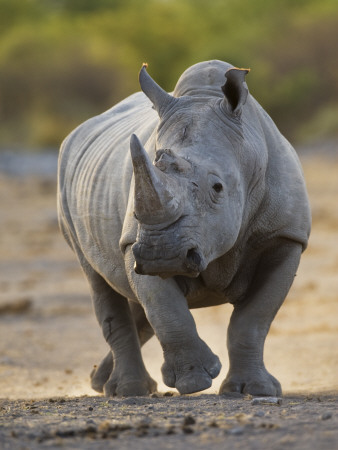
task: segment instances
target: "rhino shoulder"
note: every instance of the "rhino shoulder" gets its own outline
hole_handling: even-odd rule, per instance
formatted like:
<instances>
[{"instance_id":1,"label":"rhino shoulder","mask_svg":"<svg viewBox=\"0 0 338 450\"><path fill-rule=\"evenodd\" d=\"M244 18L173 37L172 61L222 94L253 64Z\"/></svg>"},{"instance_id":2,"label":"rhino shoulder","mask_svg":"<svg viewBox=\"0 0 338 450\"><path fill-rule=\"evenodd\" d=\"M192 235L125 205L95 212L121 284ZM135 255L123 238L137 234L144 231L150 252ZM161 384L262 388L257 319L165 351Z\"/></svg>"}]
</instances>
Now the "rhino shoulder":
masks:
<instances>
[{"instance_id":1,"label":"rhino shoulder","mask_svg":"<svg viewBox=\"0 0 338 450\"><path fill-rule=\"evenodd\" d=\"M263 203L263 209L262 218L264 228L268 228L267 235L271 235L283 237L299 242L305 250L311 229L311 215L309 202L303 173L300 162L296 153L292 146L281 135L275 145L269 148L269 153L268 164L265 183L266 188Z\"/></svg>"}]
</instances>

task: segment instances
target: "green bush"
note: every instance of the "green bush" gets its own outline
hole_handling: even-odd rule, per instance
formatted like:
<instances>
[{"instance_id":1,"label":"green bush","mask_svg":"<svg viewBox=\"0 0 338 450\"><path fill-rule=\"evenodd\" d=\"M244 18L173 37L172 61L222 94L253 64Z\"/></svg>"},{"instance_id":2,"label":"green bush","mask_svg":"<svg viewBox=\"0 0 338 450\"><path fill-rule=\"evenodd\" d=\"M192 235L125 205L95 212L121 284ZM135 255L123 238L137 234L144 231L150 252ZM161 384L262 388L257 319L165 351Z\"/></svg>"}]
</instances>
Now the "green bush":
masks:
<instances>
[{"instance_id":1,"label":"green bush","mask_svg":"<svg viewBox=\"0 0 338 450\"><path fill-rule=\"evenodd\" d=\"M0 147L35 147L58 146L65 135L80 122L105 110L138 88L137 75L143 61L148 61L150 74L166 89L172 90L180 74L191 64L208 59L222 59L240 67L251 67L248 83L252 93L271 115L284 134L293 141L302 140L309 135L305 130L317 123L323 138L338 134L337 128L332 122L338 103L338 61L335 48L338 36L338 5L336 0L255 0L142 0L0 0Z\"/></svg>"}]
</instances>

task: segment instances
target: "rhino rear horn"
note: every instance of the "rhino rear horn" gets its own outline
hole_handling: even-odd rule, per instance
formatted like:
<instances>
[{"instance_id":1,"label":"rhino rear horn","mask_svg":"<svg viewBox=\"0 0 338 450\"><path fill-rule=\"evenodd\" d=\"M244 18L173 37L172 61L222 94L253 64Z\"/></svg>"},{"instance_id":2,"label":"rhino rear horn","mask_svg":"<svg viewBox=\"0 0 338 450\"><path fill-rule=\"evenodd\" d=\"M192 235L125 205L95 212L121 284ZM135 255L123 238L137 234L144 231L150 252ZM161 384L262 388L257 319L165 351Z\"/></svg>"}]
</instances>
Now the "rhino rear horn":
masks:
<instances>
[{"instance_id":1,"label":"rhino rear horn","mask_svg":"<svg viewBox=\"0 0 338 450\"><path fill-rule=\"evenodd\" d=\"M153 165L147 153L143 147L137 136L134 134L131 136L130 147L135 179L134 206L135 217L142 223L150 225L157 224L171 223L177 220L181 214L181 204L179 200L179 196L180 190L174 179L173 179Z\"/></svg>"},{"instance_id":2,"label":"rhino rear horn","mask_svg":"<svg viewBox=\"0 0 338 450\"><path fill-rule=\"evenodd\" d=\"M158 85L151 77L147 72L147 64L143 64L143 65L139 74L139 78L140 86L142 90L151 101L153 104L155 109L158 113L160 117L179 100L169 94Z\"/></svg>"},{"instance_id":3,"label":"rhino rear horn","mask_svg":"<svg viewBox=\"0 0 338 450\"><path fill-rule=\"evenodd\" d=\"M225 74L226 82L222 87L222 90L225 96L224 102L225 110L226 110L239 117L242 107L245 103L247 99L248 93L248 89L247 85L245 81L245 76L249 73L250 69L229 68Z\"/></svg>"}]
</instances>

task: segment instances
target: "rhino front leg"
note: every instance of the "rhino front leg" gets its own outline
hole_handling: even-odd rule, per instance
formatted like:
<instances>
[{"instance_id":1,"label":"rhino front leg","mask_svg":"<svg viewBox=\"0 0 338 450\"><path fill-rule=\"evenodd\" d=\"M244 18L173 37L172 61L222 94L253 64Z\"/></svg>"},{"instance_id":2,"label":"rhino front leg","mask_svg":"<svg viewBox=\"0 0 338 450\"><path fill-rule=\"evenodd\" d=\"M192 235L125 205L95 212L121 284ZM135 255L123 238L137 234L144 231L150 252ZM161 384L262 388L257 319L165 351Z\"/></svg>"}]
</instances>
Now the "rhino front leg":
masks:
<instances>
[{"instance_id":1,"label":"rhino front leg","mask_svg":"<svg viewBox=\"0 0 338 450\"><path fill-rule=\"evenodd\" d=\"M144 365L141 354L139 341L135 324L129 306L127 299L123 297L111 288L101 276L87 266L85 271L91 287L94 306L97 319L102 329L105 338L111 349L111 354L108 354L101 364L100 369L102 376L106 376L111 368L112 369L108 379L103 386L103 391L106 396L131 396L146 395L156 390L156 385L155 381L151 379Z\"/></svg>"},{"instance_id":2,"label":"rhino front leg","mask_svg":"<svg viewBox=\"0 0 338 450\"><path fill-rule=\"evenodd\" d=\"M221 367L219 359L199 337L194 320L189 310L186 299L173 278L169 278L165 280L155 276L137 275L134 270L134 259L130 247L126 252L126 267L131 287L142 305L148 320L160 342L162 347L165 361L162 367L163 382L170 387L174 387L182 394L186 394L201 391L210 387L213 379L219 374Z\"/></svg>"},{"instance_id":3,"label":"rhino front leg","mask_svg":"<svg viewBox=\"0 0 338 450\"><path fill-rule=\"evenodd\" d=\"M301 245L284 240L263 255L256 271L255 277L244 302L235 306L230 321L227 340L230 366L228 374L220 389L220 394L228 392L236 392L254 395L273 396L282 395L281 384L266 370L263 360L264 343L272 321L286 296L294 279L302 250Z\"/></svg>"},{"instance_id":4,"label":"rhino front leg","mask_svg":"<svg viewBox=\"0 0 338 450\"><path fill-rule=\"evenodd\" d=\"M110 350L97 367L95 366L90 375L92 388L98 392L103 393L104 386L108 380L113 370L114 364L112 351ZM154 334L154 333L144 313L144 311L141 305L137 303L130 301L129 304L132 316L135 323L138 335L139 341L141 346L145 344ZM154 390L156 389L155 382L154 383Z\"/></svg>"}]
</instances>

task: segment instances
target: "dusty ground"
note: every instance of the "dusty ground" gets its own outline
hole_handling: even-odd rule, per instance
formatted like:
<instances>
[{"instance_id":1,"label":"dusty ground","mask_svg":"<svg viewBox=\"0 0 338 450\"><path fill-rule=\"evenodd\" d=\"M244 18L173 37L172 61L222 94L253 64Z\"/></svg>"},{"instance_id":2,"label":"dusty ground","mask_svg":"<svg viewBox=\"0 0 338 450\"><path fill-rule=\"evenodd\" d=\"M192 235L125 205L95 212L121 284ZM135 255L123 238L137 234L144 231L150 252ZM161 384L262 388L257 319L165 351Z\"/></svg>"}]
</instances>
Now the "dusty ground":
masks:
<instances>
[{"instance_id":1,"label":"dusty ground","mask_svg":"<svg viewBox=\"0 0 338 450\"><path fill-rule=\"evenodd\" d=\"M238 447L253 448L338 448L338 191L338 158L331 154L330 158L306 157L302 159L313 211L313 230L309 247L304 254L293 288L273 324L266 343L265 359L267 367L281 381L285 394L282 404L252 404L252 398L218 398L215 394L227 370L227 356L225 346L225 332L231 310L228 305L194 313L201 336L220 357L223 364L222 373L204 395L115 400L96 396L89 386L88 376L91 368L106 353L106 346L94 318L86 283L74 257L58 233L55 205L55 182L49 178L0 176L0 399L0 442L3 448L50 448L62 446L69 448L234 448ZM159 383L159 390L164 392L168 389L161 383L160 370L162 359L159 344L153 340L144 347L144 357L150 373Z\"/></svg>"}]
</instances>

